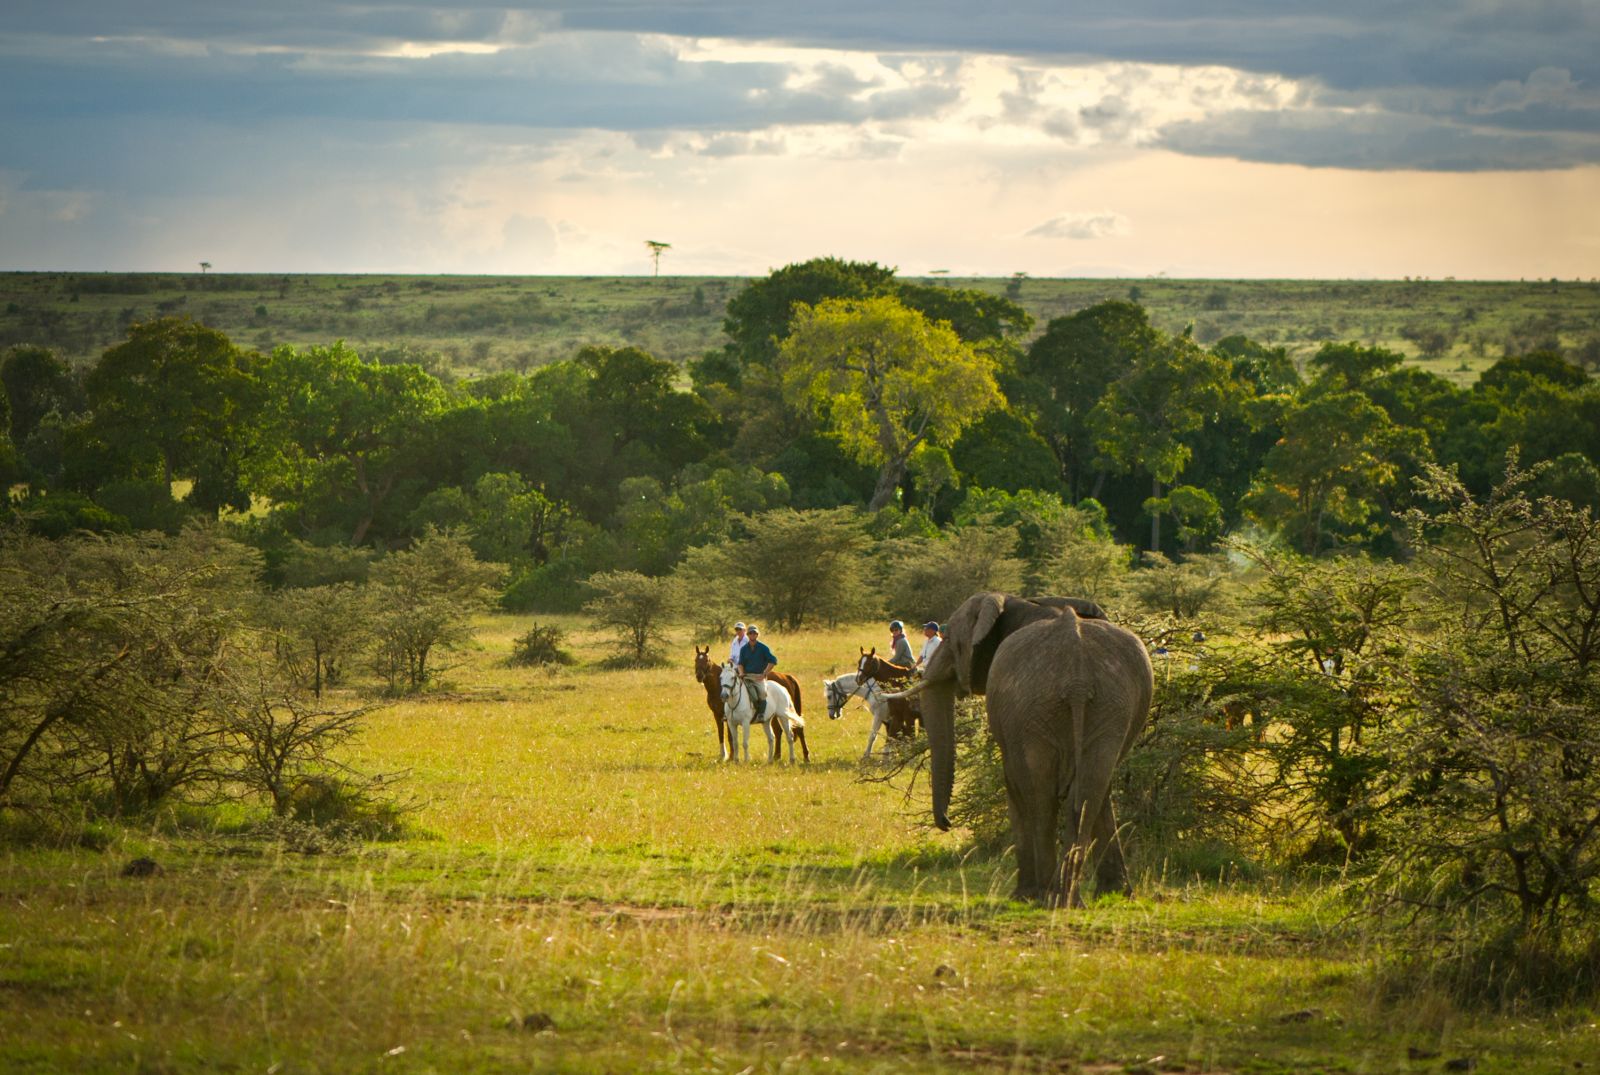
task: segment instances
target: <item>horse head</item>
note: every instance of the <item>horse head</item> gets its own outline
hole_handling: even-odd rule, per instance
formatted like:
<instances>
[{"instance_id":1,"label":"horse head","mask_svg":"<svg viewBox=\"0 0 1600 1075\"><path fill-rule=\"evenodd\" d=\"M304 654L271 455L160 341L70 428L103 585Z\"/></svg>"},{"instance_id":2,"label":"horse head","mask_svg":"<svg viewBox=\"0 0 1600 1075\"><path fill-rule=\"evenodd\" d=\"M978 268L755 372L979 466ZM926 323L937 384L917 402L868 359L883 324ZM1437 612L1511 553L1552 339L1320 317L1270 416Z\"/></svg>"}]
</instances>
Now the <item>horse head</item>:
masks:
<instances>
[{"instance_id":1,"label":"horse head","mask_svg":"<svg viewBox=\"0 0 1600 1075\"><path fill-rule=\"evenodd\" d=\"M695 659L694 674L696 679L702 683L706 682L713 666L709 657L710 649L709 645L703 652L699 647L695 645Z\"/></svg>"},{"instance_id":2,"label":"horse head","mask_svg":"<svg viewBox=\"0 0 1600 1075\"><path fill-rule=\"evenodd\" d=\"M722 665L719 675L719 683L722 696L725 701L729 699L734 690L743 683L744 677L743 668L731 662Z\"/></svg>"}]
</instances>

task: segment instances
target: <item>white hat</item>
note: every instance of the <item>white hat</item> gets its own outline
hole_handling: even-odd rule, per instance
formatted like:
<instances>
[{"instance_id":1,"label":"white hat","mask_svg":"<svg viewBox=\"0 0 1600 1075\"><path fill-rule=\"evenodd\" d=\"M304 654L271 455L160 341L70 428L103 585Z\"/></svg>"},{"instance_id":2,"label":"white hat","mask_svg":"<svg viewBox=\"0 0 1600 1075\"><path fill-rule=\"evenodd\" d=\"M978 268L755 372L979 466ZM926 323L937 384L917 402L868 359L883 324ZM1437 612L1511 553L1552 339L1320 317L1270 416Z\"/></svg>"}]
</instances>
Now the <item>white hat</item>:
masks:
<instances>
[{"instance_id":1,"label":"white hat","mask_svg":"<svg viewBox=\"0 0 1600 1075\"><path fill-rule=\"evenodd\" d=\"M734 630L743 630L746 628L746 624L742 622L737 622L734 626Z\"/></svg>"}]
</instances>

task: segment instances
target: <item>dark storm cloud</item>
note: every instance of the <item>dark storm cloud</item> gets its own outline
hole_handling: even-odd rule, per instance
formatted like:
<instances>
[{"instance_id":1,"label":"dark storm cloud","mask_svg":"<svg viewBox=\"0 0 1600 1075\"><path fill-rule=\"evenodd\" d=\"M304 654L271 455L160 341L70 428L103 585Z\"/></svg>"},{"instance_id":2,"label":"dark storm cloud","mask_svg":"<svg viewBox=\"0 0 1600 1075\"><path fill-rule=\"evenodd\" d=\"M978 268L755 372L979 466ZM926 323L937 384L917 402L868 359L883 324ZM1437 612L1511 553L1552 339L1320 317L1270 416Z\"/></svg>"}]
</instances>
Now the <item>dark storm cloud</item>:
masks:
<instances>
[{"instance_id":1,"label":"dark storm cloud","mask_svg":"<svg viewBox=\"0 0 1600 1075\"><path fill-rule=\"evenodd\" d=\"M1023 56L1209 64L1316 79L1336 89L1412 85L1464 88L1523 78L1539 67L1560 67L1589 82L1600 72L1600 7L1591 0L1415 0L1347 0L1339 5L1305 0L1078 0L1019 0L976 8L967 0L810 0L805 4L773 0L525 0L519 3L293 0L258 6L203 0L66 0L10 0L0 25L14 34L162 37L243 46L378 49L401 42L502 42L544 26L772 41L880 51L991 51Z\"/></svg>"},{"instance_id":2,"label":"dark storm cloud","mask_svg":"<svg viewBox=\"0 0 1600 1075\"><path fill-rule=\"evenodd\" d=\"M1376 113L1352 115L1344 112L1314 109L1294 112L1233 112L1204 120L1175 123L1162 130L1159 145L1189 155L1228 157L1254 161L1375 170L1417 169L1435 171L1525 170L1564 168L1600 160L1600 138L1565 132L1521 133L1446 122L1424 117Z\"/></svg>"},{"instance_id":3,"label":"dark storm cloud","mask_svg":"<svg viewBox=\"0 0 1600 1075\"><path fill-rule=\"evenodd\" d=\"M205 0L9 0L0 14L0 138L33 121L80 121L102 128L122 118L153 117L231 124L323 118L350 122L426 123L746 133L791 123L854 123L935 115L955 99L952 54L990 52L1041 65L1110 61L1219 66L1302 81L1308 98L1289 111L1223 113L1166 128L1158 141L1180 152L1358 168L1413 167L1444 169L1556 166L1600 160L1594 139L1600 107L1600 4L1592 0L1350 0L1339 5L1303 0L1022 0L978 8L966 0L784 0L526 0L517 4L420 0L283 0L268 6ZM923 72L910 86L886 87L844 66L821 66L796 84L786 64L691 62L639 35L652 33L866 50ZM1001 101L1008 120L1027 118L1064 140L1087 130L1114 139L1140 126L1131 102L1114 97L1075 112L1038 109L1024 80ZM0 166L37 172L72 155L71 133L0 151ZM383 52L461 44L500 47L499 53L389 59Z\"/></svg>"}]
</instances>

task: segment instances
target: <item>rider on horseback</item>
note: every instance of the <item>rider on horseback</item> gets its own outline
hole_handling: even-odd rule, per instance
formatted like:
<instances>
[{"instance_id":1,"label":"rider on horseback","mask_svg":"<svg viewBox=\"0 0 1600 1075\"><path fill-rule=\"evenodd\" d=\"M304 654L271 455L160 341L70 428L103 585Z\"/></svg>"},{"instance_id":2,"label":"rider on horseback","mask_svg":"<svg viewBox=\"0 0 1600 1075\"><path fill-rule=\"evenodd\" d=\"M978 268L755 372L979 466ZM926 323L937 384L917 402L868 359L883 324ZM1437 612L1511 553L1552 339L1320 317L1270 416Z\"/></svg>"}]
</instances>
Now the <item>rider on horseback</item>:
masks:
<instances>
[{"instance_id":1,"label":"rider on horseback","mask_svg":"<svg viewBox=\"0 0 1600 1075\"><path fill-rule=\"evenodd\" d=\"M746 629L747 641L739 652L738 664L745 674L745 688L749 692L758 722L765 720L766 694L758 685L776 665L777 661L771 650L759 638L760 630L754 623Z\"/></svg>"}]
</instances>

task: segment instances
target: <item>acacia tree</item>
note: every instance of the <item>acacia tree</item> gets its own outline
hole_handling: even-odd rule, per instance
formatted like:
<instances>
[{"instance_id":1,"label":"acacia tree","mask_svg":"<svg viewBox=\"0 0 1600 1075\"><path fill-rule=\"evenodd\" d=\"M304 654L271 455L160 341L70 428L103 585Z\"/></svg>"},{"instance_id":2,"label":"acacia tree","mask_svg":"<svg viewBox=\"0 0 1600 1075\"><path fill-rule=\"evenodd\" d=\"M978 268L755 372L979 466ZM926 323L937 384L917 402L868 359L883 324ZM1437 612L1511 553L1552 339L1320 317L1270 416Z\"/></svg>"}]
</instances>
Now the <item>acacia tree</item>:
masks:
<instances>
[{"instance_id":1,"label":"acacia tree","mask_svg":"<svg viewBox=\"0 0 1600 1075\"><path fill-rule=\"evenodd\" d=\"M1434 511L1410 513L1411 536L1426 580L1425 611L1437 631L1399 662L1390 692L1399 714L1388 736L1387 850L1372 894L1380 905L1398 905L1457 927L1465 943L1451 942L1447 972L1457 985L1476 993L1514 989L1553 994L1579 982L1594 988L1595 896L1600 877L1600 521L1591 512L1555 498L1531 497L1538 469L1523 471L1512 455L1501 480L1486 498L1475 498L1455 474L1430 465L1418 486Z\"/></svg>"},{"instance_id":2,"label":"acacia tree","mask_svg":"<svg viewBox=\"0 0 1600 1075\"><path fill-rule=\"evenodd\" d=\"M790 334L779 349L779 367L784 395L791 405L812 412L853 458L880 468L869 509L876 511L888 505L919 447L951 443L966 425L1003 404L995 379L995 361L987 351L964 342L946 322L935 323L891 297L828 301L797 308Z\"/></svg>"},{"instance_id":3,"label":"acacia tree","mask_svg":"<svg viewBox=\"0 0 1600 1075\"><path fill-rule=\"evenodd\" d=\"M865 613L875 606L877 595L871 591L865 555L870 542L856 513L848 508L802 511L776 508L747 520L748 541L699 546L689 550L676 572L689 606L709 601L731 604L790 630L820 621L830 623Z\"/></svg>"},{"instance_id":4,"label":"acacia tree","mask_svg":"<svg viewBox=\"0 0 1600 1075\"><path fill-rule=\"evenodd\" d=\"M663 624L674 605L674 585L671 579L646 576L638 572L625 570L595 574L586 581L598 594L584 608L594 617L597 628L620 632L628 646L630 658L635 663L644 663L651 643L660 641Z\"/></svg>"},{"instance_id":5,"label":"acacia tree","mask_svg":"<svg viewBox=\"0 0 1600 1075\"><path fill-rule=\"evenodd\" d=\"M471 636L471 616L485 607L494 587L501 581L503 567L478 561L464 539L452 533L430 531L410 549L391 553L373 565L370 573L377 668L388 680L392 691L398 689L402 680L409 690L420 690L437 672L436 652L464 644Z\"/></svg>"}]
</instances>

